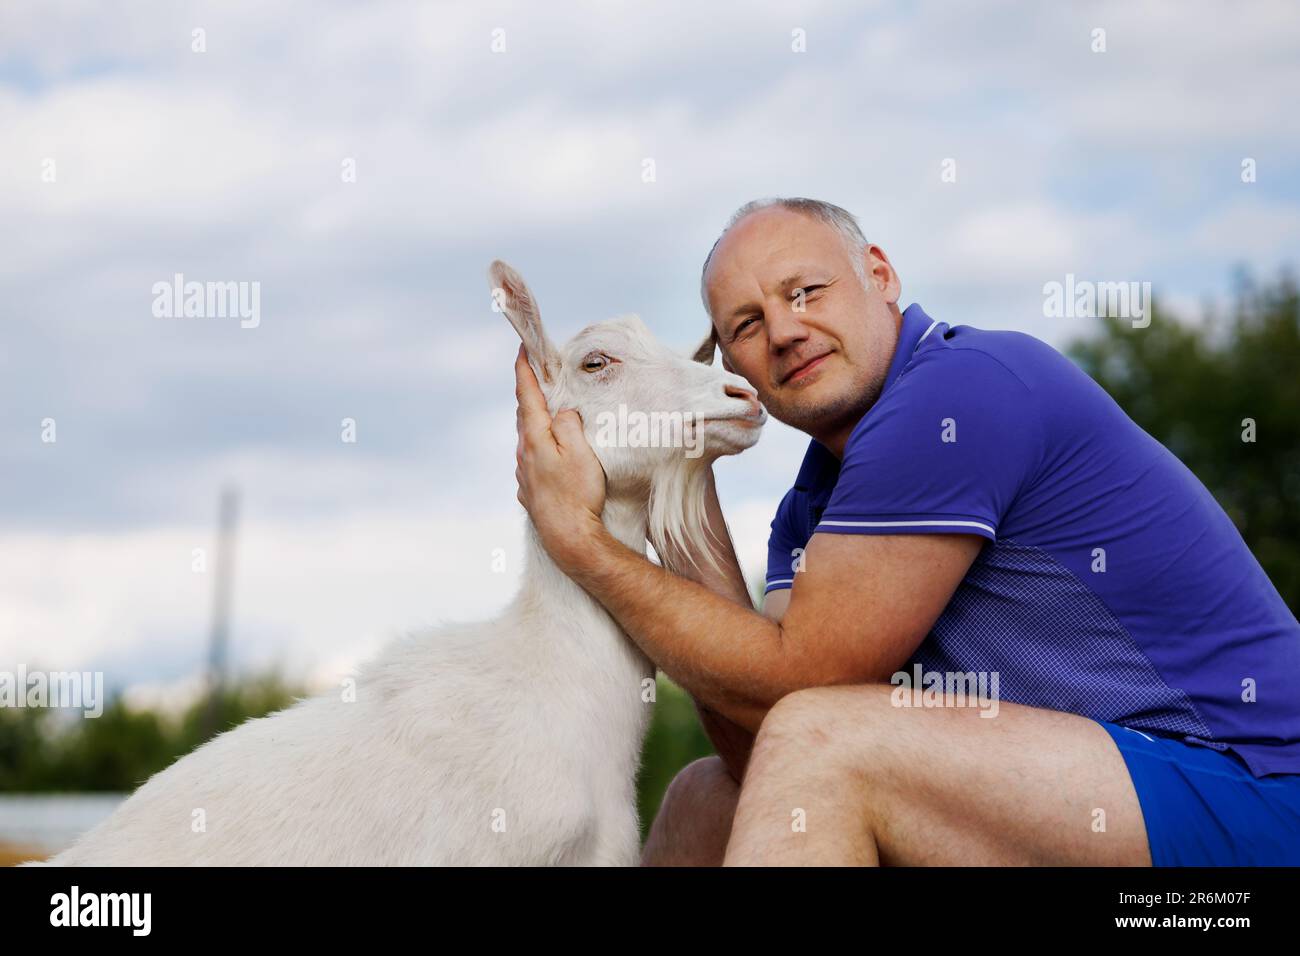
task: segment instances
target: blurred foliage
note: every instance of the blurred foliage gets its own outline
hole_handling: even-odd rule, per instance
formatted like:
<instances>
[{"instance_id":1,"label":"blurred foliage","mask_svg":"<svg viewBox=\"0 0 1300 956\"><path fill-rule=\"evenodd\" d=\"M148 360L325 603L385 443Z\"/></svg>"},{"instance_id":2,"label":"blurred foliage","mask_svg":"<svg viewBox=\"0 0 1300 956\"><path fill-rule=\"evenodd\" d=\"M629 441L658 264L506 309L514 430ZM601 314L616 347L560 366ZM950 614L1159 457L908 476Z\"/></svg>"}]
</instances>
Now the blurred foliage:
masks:
<instances>
[{"instance_id":1,"label":"blurred foliage","mask_svg":"<svg viewBox=\"0 0 1300 956\"><path fill-rule=\"evenodd\" d=\"M108 700L99 718L83 718L79 712L68 713L44 708L0 708L0 792L47 792L132 791L151 776L212 737L250 718L263 716L292 704L304 692L286 683L277 673L241 678L227 683L215 700L206 696L190 705L180 715L168 716L150 709L130 707L120 695Z\"/></svg>"},{"instance_id":2,"label":"blurred foliage","mask_svg":"<svg viewBox=\"0 0 1300 956\"><path fill-rule=\"evenodd\" d=\"M654 717L643 749L642 766L638 781L638 806L643 833L647 832L669 783L679 770L697 758L713 754L714 750L698 719L693 702L685 692L661 673L657 681Z\"/></svg>"},{"instance_id":3,"label":"blurred foliage","mask_svg":"<svg viewBox=\"0 0 1300 956\"><path fill-rule=\"evenodd\" d=\"M1247 273L1238 273L1228 308L1208 307L1204 322L1179 321L1156 306L1149 328L1137 329L1123 319L1104 319L1096 336L1072 345L1067 353L1114 398L1139 425L1178 456L1209 489L1231 518L1293 613L1300 605L1300 301L1294 276L1284 271L1274 283L1258 286ZM1244 419L1255 421L1255 442L1243 442Z\"/></svg>"},{"instance_id":4,"label":"blurred foliage","mask_svg":"<svg viewBox=\"0 0 1300 956\"><path fill-rule=\"evenodd\" d=\"M120 695L107 702L100 717L91 719L46 708L0 708L0 792L131 792L151 776L214 736L204 730L214 711L219 732L287 707L304 694L274 673L231 681L217 698L215 711L207 697L197 700L178 715L165 715L154 710L129 706ZM670 781L683 766L714 751L697 718L691 698L661 674L658 679L654 719L643 748L643 764L637 784L643 829L648 828Z\"/></svg>"}]
</instances>

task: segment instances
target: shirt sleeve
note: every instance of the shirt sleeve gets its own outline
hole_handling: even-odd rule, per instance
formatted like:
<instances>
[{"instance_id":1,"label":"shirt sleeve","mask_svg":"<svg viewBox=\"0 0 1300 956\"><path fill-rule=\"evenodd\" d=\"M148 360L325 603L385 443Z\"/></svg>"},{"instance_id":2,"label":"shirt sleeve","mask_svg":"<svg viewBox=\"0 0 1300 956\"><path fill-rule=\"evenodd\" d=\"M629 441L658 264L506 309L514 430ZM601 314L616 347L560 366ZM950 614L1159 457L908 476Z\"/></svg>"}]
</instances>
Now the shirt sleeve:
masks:
<instances>
[{"instance_id":1,"label":"shirt sleeve","mask_svg":"<svg viewBox=\"0 0 1300 956\"><path fill-rule=\"evenodd\" d=\"M808 520L804 496L792 488L781 501L772 522L768 545L768 556L765 593L776 590L792 588L799 557L797 550L805 547L810 536L807 532Z\"/></svg>"},{"instance_id":2,"label":"shirt sleeve","mask_svg":"<svg viewBox=\"0 0 1300 956\"><path fill-rule=\"evenodd\" d=\"M1042 451L1041 430L1030 389L998 359L977 349L936 349L905 372L865 416L846 444L840 475L816 532L867 534L970 533L996 541L1001 520L1038 467Z\"/></svg>"}]
</instances>

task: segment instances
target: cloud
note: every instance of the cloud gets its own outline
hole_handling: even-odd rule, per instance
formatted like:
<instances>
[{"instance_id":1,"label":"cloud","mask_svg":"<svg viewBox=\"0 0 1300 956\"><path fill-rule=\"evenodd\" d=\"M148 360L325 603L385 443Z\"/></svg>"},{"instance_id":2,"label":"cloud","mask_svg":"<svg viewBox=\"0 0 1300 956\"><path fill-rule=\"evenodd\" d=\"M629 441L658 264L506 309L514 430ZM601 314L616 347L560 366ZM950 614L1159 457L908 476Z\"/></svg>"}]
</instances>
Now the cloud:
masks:
<instances>
[{"instance_id":1,"label":"cloud","mask_svg":"<svg viewBox=\"0 0 1300 956\"><path fill-rule=\"evenodd\" d=\"M700 263L729 213L755 195L815 195L852 208L902 272L906 297L947 321L1030 330L1059 346L1084 328L1041 319L1042 284L1070 272L1092 279L1141 279L1180 303L1224 289L1238 258L1272 269L1295 244L1300 166L1290 100L1300 66L1294 5L1251 4L1226 15L1217 4L876 4L434 5L400 2L141 2L123 6L57 0L9 5L0 39L0 217L13 237L1 262L0 369L0 653L108 664L143 684L184 676L200 660L209 592L189 571L189 550L208 537L219 485L237 480L247 501L235 630L240 659L288 658L313 673L355 658L386 633L422 616L480 617L507 601L514 578L484 575L482 540L515 541L520 519L512 484L514 335L490 309L484 271L491 258L511 260L533 285L552 336L563 340L590 322L634 310L668 343L693 344L706 322L697 294ZM719 466L720 485L746 569L762 570L769 514L796 471L807 438L773 422L757 449ZM178 273L195 280L259 282L263 324L153 318L151 286ZM1239 181L1244 156L1258 159L1259 183ZM343 417L358 421L357 445L338 441ZM1090 51L1091 30L1107 29L1107 53ZM44 419L57 420L58 444L40 442ZM956 160L957 182L940 181L941 162ZM806 31L807 53L791 51L793 30ZM196 28L206 30L207 53L190 50ZM491 52L495 29L505 30L506 52Z\"/></svg>"},{"instance_id":2,"label":"cloud","mask_svg":"<svg viewBox=\"0 0 1300 956\"><path fill-rule=\"evenodd\" d=\"M318 670L323 661L349 662L396 634L450 619L487 617L508 602L520 579L522 556L522 516L507 509L485 511L444 507L419 513L357 510L305 520L282 520L265 512L265 501L245 500L246 515L235 551L233 655L243 666L282 661L293 671ZM205 662L216 563L213 528L195 525L160 530L59 536L9 534L0 539L0 658L52 669L103 669L109 684L123 686L160 676L182 678ZM195 574L193 549L206 549L206 572ZM500 548L505 558L505 572L493 571L493 551Z\"/></svg>"}]
</instances>

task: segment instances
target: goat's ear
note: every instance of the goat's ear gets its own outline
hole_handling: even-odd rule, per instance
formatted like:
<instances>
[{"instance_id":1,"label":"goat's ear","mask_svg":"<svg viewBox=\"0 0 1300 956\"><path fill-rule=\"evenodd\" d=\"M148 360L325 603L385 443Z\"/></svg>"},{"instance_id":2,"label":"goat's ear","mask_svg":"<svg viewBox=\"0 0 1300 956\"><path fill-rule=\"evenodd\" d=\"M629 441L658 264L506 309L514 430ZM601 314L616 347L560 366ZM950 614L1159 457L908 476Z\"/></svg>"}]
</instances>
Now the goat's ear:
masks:
<instances>
[{"instance_id":1,"label":"goat's ear","mask_svg":"<svg viewBox=\"0 0 1300 956\"><path fill-rule=\"evenodd\" d=\"M495 305L505 315L520 337L533 370L543 385L553 384L559 374L560 362L559 353L546 335L534 297L520 274L512 267L500 260L494 260L489 267L488 276Z\"/></svg>"},{"instance_id":2,"label":"goat's ear","mask_svg":"<svg viewBox=\"0 0 1300 956\"><path fill-rule=\"evenodd\" d=\"M714 352L717 344L716 331L710 326L710 331L706 337L694 351L692 355L693 361L708 365L712 365Z\"/></svg>"}]
</instances>

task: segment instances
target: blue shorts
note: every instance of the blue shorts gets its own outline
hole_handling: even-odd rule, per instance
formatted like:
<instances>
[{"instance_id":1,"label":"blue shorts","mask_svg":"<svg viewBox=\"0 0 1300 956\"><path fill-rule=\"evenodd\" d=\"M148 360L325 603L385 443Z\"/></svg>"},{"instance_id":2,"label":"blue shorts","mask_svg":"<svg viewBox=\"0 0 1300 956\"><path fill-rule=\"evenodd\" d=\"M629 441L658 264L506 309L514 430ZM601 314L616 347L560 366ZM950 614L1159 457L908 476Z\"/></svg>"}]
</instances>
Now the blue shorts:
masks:
<instances>
[{"instance_id":1,"label":"blue shorts","mask_svg":"<svg viewBox=\"0 0 1300 956\"><path fill-rule=\"evenodd\" d=\"M1098 721L1112 736L1125 761L1142 809L1153 866L1261 866L1300 865L1300 773L1255 778L1241 759L1230 753L1142 732L1103 721Z\"/></svg>"}]
</instances>

